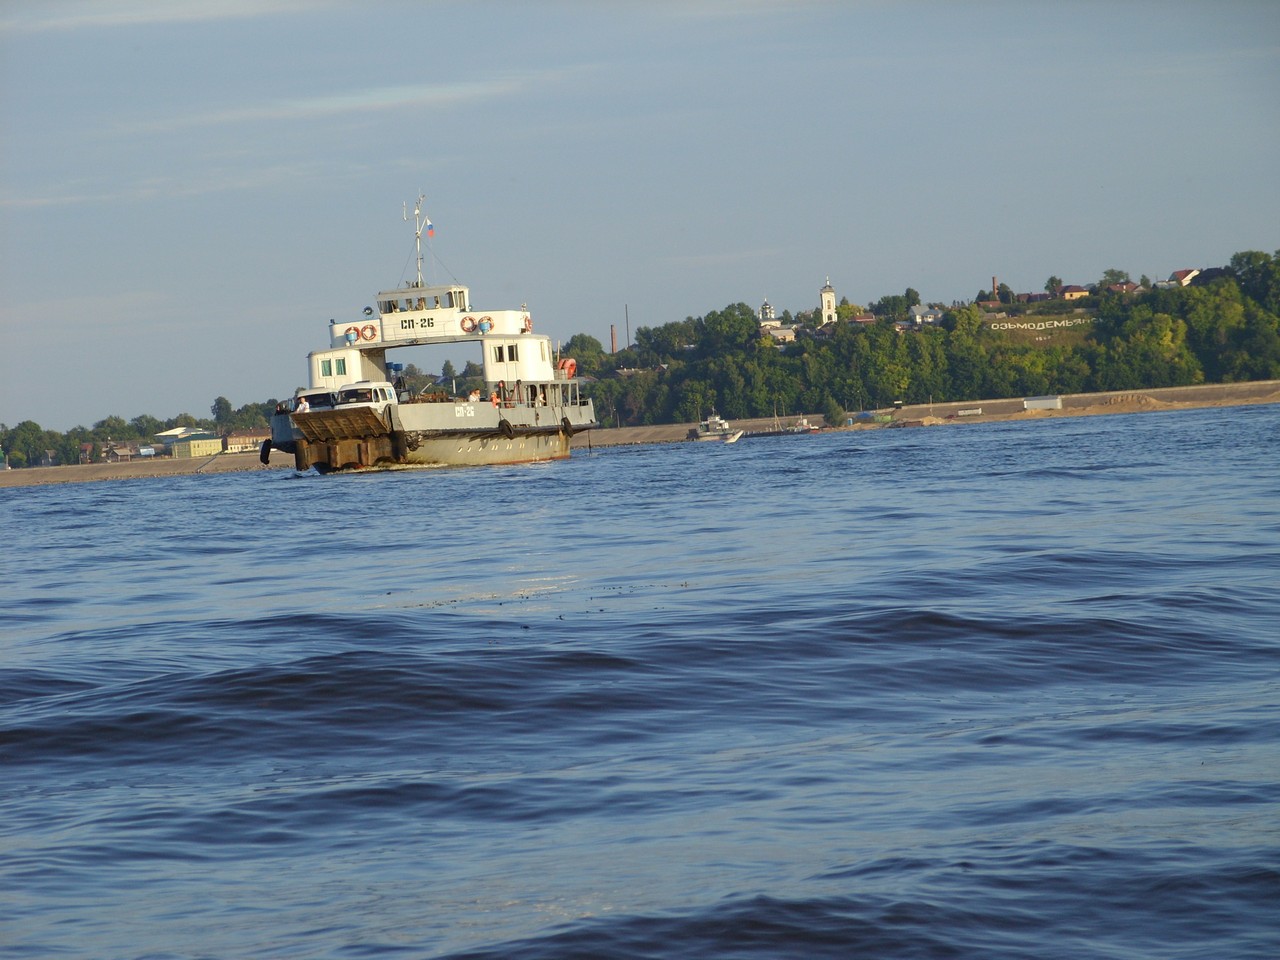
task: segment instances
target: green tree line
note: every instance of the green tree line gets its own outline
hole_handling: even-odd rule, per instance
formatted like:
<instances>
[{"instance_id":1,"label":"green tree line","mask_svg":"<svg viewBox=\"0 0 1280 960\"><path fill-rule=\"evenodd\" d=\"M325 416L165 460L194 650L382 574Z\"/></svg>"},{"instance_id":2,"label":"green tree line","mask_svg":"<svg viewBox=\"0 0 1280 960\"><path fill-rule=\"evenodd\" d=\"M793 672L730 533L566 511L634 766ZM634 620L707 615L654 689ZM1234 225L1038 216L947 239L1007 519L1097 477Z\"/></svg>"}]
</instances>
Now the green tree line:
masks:
<instances>
[{"instance_id":1,"label":"green tree line","mask_svg":"<svg viewBox=\"0 0 1280 960\"><path fill-rule=\"evenodd\" d=\"M1235 254L1227 266L1204 271L1189 287L1158 288L1145 284L1136 294L1109 293L1106 287L1129 278L1123 271L1108 270L1090 298L1069 302L1055 300L1026 307L1042 317L1082 308L1096 318L1083 336L1037 340L991 328L980 308L972 303L947 310L941 323L901 332L895 325L920 298L914 290L882 298L871 307L875 323L847 323L857 309L842 302L833 330L798 325L796 342L778 348L745 303L635 332L635 344L610 355L592 335L576 334L562 352L577 359L580 374L590 377L597 415L607 426L694 422L714 410L729 419L818 412L837 423L845 412L879 408L895 402L918 403L1121 390L1280 378L1280 255L1249 251ZM267 427L275 399L236 408L219 396L204 420L184 413L164 421L145 415L126 421L118 415L62 433L45 430L31 420L0 429L0 444L13 467L37 463L51 450L59 463L77 463L83 443L93 443L95 460L107 442L149 441L157 432L177 426L202 427L218 433ZM461 389L478 384L483 370L471 362L459 374L447 361L441 375ZM436 380L410 365L404 378L415 390ZM1062 285L1052 276L1045 289Z\"/></svg>"},{"instance_id":2,"label":"green tree line","mask_svg":"<svg viewBox=\"0 0 1280 960\"><path fill-rule=\"evenodd\" d=\"M846 412L886 407L896 401L922 403L1121 390L1280 378L1280 250L1274 255L1256 252L1237 253L1227 267L1207 270L1190 287L1148 287L1129 294L1110 293L1105 287L1129 275L1110 270L1088 299L1030 304L1030 316L1048 319L1081 309L1096 318L1083 336L1037 339L994 329L974 303L946 310L941 323L900 332L895 324L918 299L914 290L878 301L871 309L878 319L870 324L837 323L831 330L797 328L797 341L779 348L767 334L762 336L754 310L740 302L701 317L635 331L635 344L616 354L606 354L594 338L578 335L566 347L585 373L598 379L591 391L598 415L608 425L637 425L696 421L714 410L730 420L802 412L820 413L834 423ZM838 315L853 314L843 303Z\"/></svg>"},{"instance_id":3,"label":"green tree line","mask_svg":"<svg viewBox=\"0 0 1280 960\"><path fill-rule=\"evenodd\" d=\"M211 405L211 417L199 418L186 412L164 420L145 414L127 420L117 415L108 416L89 427L77 426L66 432L42 429L34 420L22 421L11 428L0 422L0 444L11 467L36 466L49 459L60 465L79 463L83 456L92 462L101 459L108 445L150 443L158 433L177 427L199 428L219 435L244 430L266 428L277 402L274 398L261 403L252 403L233 409L227 398L219 396Z\"/></svg>"}]
</instances>

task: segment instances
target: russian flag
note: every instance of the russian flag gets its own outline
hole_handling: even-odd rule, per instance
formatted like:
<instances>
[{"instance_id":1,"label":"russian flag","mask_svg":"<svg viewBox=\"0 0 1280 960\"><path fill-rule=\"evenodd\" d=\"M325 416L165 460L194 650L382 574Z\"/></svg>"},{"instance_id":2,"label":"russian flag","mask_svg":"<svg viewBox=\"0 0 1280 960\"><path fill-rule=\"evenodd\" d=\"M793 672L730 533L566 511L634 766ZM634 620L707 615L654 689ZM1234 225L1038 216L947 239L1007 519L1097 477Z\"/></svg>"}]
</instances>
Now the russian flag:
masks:
<instances>
[{"instance_id":1,"label":"russian flag","mask_svg":"<svg viewBox=\"0 0 1280 960\"><path fill-rule=\"evenodd\" d=\"M426 223L426 228L428 237L434 237L434 226L432 222L428 219Z\"/></svg>"}]
</instances>

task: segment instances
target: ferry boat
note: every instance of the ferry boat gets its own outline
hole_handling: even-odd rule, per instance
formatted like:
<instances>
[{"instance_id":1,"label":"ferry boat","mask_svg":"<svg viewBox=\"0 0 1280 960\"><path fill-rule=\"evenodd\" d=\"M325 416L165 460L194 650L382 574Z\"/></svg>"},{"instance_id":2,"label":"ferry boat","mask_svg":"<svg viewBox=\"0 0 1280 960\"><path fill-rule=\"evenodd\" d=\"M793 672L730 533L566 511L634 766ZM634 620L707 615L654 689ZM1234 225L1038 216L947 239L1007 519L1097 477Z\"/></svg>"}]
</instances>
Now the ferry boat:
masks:
<instances>
[{"instance_id":1,"label":"ferry boat","mask_svg":"<svg viewBox=\"0 0 1280 960\"><path fill-rule=\"evenodd\" d=\"M308 354L309 385L278 406L271 423L272 437L261 445L260 458L267 463L272 447L293 455L299 472L314 468L319 472L404 466L508 464L568 458L574 433L598 427L592 401L583 394L574 359L555 357L549 336L535 333L528 309L478 310L472 304L468 287L458 284L426 285L422 277L421 232L430 223L421 215L421 196L415 209L418 279L377 294L375 307L366 307L357 322L330 320L329 347ZM407 391L396 375L402 366L387 360L388 352L400 347L476 343L482 352L484 390L462 398L431 390L416 394Z\"/></svg>"}]
</instances>

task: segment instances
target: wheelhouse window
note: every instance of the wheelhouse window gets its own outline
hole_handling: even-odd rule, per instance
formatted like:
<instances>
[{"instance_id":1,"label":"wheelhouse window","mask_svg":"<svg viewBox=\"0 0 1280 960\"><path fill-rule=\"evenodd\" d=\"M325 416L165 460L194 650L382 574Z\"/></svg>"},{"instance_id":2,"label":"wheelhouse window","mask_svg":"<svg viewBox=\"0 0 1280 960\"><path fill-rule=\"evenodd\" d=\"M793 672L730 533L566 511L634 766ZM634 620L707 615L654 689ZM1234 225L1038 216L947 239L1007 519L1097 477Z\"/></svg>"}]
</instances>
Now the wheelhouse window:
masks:
<instances>
[{"instance_id":1,"label":"wheelhouse window","mask_svg":"<svg viewBox=\"0 0 1280 960\"><path fill-rule=\"evenodd\" d=\"M335 360L336 366L336 374L339 376L346 376L346 362L344 358L339 358Z\"/></svg>"},{"instance_id":2,"label":"wheelhouse window","mask_svg":"<svg viewBox=\"0 0 1280 960\"><path fill-rule=\"evenodd\" d=\"M332 362L329 360L320 360L320 370L321 376L326 377L332 376Z\"/></svg>"}]
</instances>

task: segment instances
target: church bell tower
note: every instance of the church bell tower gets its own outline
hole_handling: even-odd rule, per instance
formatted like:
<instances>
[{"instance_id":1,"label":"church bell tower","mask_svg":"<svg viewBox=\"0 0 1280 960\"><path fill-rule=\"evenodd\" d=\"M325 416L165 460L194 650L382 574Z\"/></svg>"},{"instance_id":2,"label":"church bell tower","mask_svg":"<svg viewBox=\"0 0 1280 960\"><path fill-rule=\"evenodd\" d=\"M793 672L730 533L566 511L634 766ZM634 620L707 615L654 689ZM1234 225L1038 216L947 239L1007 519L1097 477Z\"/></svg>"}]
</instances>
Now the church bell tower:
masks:
<instances>
[{"instance_id":1,"label":"church bell tower","mask_svg":"<svg viewBox=\"0 0 1280 960\"><path fill-rule=\"evenodd\" d=\"M821 289L821 312L822 324L834 323L837 317L836 312L836 297L834 289L828 276L826 283Z\"/></svg>"}]
</instances>

